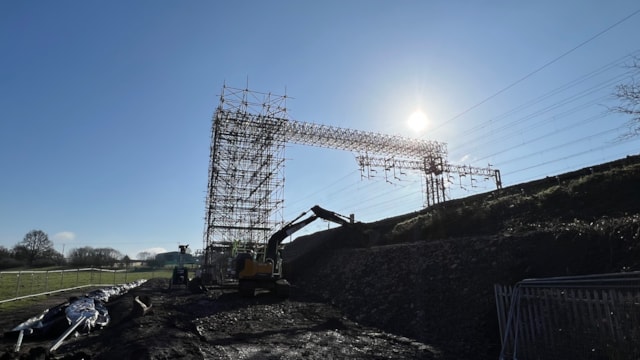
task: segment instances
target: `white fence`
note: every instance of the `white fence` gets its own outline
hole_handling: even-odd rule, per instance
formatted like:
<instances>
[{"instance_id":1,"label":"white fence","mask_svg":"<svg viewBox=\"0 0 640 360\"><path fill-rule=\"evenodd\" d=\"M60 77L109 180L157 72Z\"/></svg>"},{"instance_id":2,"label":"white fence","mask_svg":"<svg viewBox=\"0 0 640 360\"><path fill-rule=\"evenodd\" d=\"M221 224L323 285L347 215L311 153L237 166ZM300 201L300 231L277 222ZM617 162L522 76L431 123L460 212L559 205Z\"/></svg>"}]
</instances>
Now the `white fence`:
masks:
<instances>
[{"instance_id":1,"label":"white fence","mask_svg":"<svg viewBox=\"0 0 640 360\"><path fill-rule=\"evenodd\" d=\"M72 290L92 286L108 286L135 280L131 271L124 269L120 270L116 270L96 268L78 268L76 269L37 271L4 271L0 272L0 303L12 301L26 298L36 296L46 295L58 292Z\"/></svg>"}]
</instances>

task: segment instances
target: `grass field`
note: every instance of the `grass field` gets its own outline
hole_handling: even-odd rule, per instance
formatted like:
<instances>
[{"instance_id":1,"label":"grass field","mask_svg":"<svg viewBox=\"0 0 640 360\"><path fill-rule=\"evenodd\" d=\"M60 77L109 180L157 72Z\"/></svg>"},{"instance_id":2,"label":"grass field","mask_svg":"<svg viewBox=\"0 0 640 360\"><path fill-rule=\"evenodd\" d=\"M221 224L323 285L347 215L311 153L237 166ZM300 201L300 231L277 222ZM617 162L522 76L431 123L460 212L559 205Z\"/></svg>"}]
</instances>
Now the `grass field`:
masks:
<instances>
[{"instance_id":1,"label":"grass field","mask_svg":"<svg viewBox=\"0 0 640 360\"><path fill-rule=\"evenodd\" d=\"M171 277L173 268L145 269L113 270L93 268L85 269L67 269L4 271L0 273L0 310L5 309L5 304L21 300L8 301L12 299L26 297L36 294L44 294L63 289L67 289L93 285L97 286L123 284L141 279L148 279L160 277Z\"/></svg>"}]
</instances>

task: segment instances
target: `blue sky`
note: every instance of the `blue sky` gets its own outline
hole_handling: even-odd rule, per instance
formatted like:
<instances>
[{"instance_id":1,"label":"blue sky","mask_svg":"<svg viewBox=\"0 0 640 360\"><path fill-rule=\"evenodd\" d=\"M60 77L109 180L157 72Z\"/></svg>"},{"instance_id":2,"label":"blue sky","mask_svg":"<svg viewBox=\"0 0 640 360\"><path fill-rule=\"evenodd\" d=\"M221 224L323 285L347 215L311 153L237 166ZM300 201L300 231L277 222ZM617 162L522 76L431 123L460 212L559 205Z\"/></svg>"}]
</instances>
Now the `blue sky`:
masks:
<instances>
[{"instance_id":1,"label":"blue sky","mask_svg":"<svg viewBox=\"0 0 640 360\"><path fill-rule=\"evenodd\" d=\"M290 95L288 104L290 119L447 142L450 163L483 167L490 163L501 171L505 186L564 172L638 153L640 141L616 142L627 119L606 109L616 103L612 95L615 84L629 80L626 67L630 54L639 54L640 13L602 32L640 9L637 0L495 1L151 1L26 1L0 1L0 246L13 247L31 229L45 230L59 251L85 246L113 248L132 257L148 249L176 250L179 242L202 248L211 120L223 85ZM420 209L423 203L420 176L412 173L391 185L382 179L362 180L352 153L291 145L286 152L285 218L289 219L316 204L367 222ZM468 184L460 182L451 185L452 198L492 190L491 182ZM429 117L428 129L416 134L406 124L407 118L418 107ZM308 233L328 226L318 221L305 229Z\"/></svg>"}]
</instances>

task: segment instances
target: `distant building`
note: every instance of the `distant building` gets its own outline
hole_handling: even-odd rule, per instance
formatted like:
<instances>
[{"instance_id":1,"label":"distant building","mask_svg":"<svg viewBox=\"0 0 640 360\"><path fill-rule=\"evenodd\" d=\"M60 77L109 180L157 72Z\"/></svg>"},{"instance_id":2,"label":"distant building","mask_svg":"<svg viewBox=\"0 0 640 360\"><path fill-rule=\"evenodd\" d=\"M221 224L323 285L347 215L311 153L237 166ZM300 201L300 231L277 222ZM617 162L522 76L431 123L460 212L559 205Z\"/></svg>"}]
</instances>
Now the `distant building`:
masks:
<instances>
[{"instance_id":1,"label":"distant building","mask_svg":"<svg viewBox=\"0 0 640 360\"><path fill-rule=\"evenodd\" d=\"M158 254L154 257L156 261L165 265L178 265L179 263L180 252L175 250L174 252L170 252ZM182 260L183 264L197 264L199 263L198 259L190 254L182 254Z\"/></svg>"}]
</instances>

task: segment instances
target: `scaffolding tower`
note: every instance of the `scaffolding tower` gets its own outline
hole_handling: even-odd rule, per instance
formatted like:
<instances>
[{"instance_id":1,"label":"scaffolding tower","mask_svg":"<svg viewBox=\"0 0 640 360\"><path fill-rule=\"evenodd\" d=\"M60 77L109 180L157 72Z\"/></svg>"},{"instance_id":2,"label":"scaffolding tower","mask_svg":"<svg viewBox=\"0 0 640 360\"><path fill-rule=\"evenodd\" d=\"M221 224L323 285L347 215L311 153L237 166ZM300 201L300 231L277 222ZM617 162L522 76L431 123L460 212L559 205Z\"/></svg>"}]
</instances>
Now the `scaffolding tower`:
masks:
<instances>
[{"instance_id":1,"label":"scaffolding tower","mask_svg":"<svg viewBox=\"0 0 640 360\"><path fill-rule=\"evenodd\" d=\"M286 119L286 96L279 96L232 88L224 87L212 123L210 158L206 204L204 244L206 265L221 249L241 244L247 246L263 242L276 225L282 223L285 137L284 126Z\"/></svg>"},{"instance_id":2,"label":"scaffolding tower","mask_svg":"<svg viewBox=\"0 0 640 360\"><path fill-rule=\"evenodd\" d=\"M500 170L448 164L446 143L402 137L291 120L288 117L286 105L287 96L253 91L224 86L212 122L208 190L206 202L204 244L205 254L205 268L220 249L265 243L270 233L279 225L283 224L285 145L291 143L351 151L355 155L362 174L368 173L374 168L382 168L386 173L406 170L419 171L423 177L424 207L448 200L445 186L451 175L456 174L461 177L476 175L494 179L497 188L501 188Z\"/></svg>"}]
</instances>

